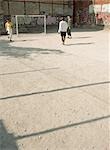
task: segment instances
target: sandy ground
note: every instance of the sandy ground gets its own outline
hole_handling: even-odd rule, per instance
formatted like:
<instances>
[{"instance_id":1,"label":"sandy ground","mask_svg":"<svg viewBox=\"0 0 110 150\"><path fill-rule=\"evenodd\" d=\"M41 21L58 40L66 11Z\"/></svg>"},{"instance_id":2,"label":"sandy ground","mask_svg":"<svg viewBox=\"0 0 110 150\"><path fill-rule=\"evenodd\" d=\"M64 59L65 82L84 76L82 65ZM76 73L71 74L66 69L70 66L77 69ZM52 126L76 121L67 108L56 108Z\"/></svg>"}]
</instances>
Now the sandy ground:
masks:
<instances>
[{"instance_id":1,"label":"sandy ground","mask_svg":"<svg viewBox=\"0 0 110 150\"><path fill-rule=\"evenodd\" d=\"M78 32L72 32L72 39L66 39L66 44L62 45L59 34L53 33L45 35L41 34L36 34L20 35L19 37L13 36L14 42L9 43L6 36L1 36L0 39L0 150L110 150L109 143L110 128L109 120L110 116L109 97L109 56L109 35L108 31L87 31L81 30Z\"/></svg>"}]
</instances>

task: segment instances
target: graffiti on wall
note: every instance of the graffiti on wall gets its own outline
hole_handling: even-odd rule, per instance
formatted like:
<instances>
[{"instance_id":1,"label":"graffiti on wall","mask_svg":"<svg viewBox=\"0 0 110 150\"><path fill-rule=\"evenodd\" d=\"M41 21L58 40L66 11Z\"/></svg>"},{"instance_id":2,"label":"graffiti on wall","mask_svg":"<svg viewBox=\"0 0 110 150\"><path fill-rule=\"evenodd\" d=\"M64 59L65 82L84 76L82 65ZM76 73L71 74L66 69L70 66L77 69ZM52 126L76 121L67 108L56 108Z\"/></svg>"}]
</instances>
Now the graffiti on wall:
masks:
<instances>
[{"instance_id":1,"label":"graffiti on wall","mask_svg":"<svg viewBox=\"0 0 110 150\"><path fill-rule=\"evenodd\" d=\"M96 4L98 5L93 5L95 6L91 5L89 7L89 13L94 13L96 18L96 24L105 25L110 25L110 4L102 4L104 5Z\"/></svg>"}]
</instances>

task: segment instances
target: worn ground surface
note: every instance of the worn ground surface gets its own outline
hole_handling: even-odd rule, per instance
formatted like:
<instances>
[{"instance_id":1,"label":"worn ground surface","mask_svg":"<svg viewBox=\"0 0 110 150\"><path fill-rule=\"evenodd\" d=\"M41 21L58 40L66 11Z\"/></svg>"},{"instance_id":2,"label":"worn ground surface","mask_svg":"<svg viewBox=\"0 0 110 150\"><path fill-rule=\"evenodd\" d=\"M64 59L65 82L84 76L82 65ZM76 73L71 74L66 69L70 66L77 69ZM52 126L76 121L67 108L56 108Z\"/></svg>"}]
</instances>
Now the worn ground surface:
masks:
<instances>
[{"instance_id":1,"label":"worn ground surface","mask_svg":"<svg viewBox=\"0 0 110 150\"><path fill-rule=\"evenodd\" d=\"M108 88L110 83L109 78L109 64L108 60L109 56L109 35L108 31L88 31L80 30L77 32L72 33L72 39L67 39L65 45L62 45L59 34L55 33L45 35L39 34L33 35L29 34L16 37L16 35L13 36L14 42L9 43L6 36L1 36L0 39L0 150L110 150L109 143L109 120L110 116L109 105L109 92Z\"/></svg>"}]
</instances>

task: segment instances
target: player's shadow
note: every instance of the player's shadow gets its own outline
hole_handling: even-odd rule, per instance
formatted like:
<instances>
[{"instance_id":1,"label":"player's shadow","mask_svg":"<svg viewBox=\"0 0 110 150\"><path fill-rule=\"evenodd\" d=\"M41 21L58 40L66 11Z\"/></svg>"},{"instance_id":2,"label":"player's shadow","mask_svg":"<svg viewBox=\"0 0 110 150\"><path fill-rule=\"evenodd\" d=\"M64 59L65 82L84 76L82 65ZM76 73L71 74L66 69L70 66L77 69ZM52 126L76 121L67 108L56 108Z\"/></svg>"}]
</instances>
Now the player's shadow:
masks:
<instances>
[{"instance_id":1,"label":"player's shadow","mask_svg":"<svg viewBox=\"0 0 110 150\"><path fill-rule=\"evenodd\" d=\"M31 56L31 54L43 54L41 55L46 54L44 55L49 54L60 54L64 53L64 52L60 50L50 49L35 48L23 47L19 47L11 46L9 42L1 40L0 43L0 56L4 56L13 57L17 58L20 57L26 58Z\"/></svg>"},{"instance_id":2,"label":"player's shadow","mask_svg":"<svg viewBox=\"0 0 110 150\"><path fill-rule=\"evenodd\" d=\"M8 133L8 132L3 122L3 120L0 120L0 150L18 150L18 148L15 137L13 134Z\"/></svg>"}]
</instances>

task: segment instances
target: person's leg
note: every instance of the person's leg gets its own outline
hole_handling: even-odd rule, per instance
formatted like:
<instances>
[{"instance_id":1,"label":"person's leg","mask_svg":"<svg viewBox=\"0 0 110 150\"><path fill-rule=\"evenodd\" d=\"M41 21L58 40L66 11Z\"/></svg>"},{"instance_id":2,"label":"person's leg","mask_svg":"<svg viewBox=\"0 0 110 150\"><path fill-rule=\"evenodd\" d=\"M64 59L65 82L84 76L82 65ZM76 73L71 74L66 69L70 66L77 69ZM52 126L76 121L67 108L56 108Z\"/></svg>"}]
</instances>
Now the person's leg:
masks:
<instances>
[{"instance_id":1,"label":"person's leg","mask_svg":"<svg viewBox=\"0 0 110 150\"><path fill-rule=\"evenodd\" d=\"M65 44L66 34L66 32L64 32L63 35L63 44Z\"/></svg>"},{"instance_id":2,"label":"person's leg","mask_svg":"<svg viewBox=\"0 0 110 150\"><path fill-rule=\"evenodd\" d=\"M62 40L64 45L64 39L65 41L64 36L63 34L63 39Z\"/></svg>"},{"instance_id":3,"label":"person's leg","mask_svg":"<svg viewBox=\"0 0 110 150\"><path fill-rule=\"evenodd\" d=\"M10 29L10 41L12 41L12 29Z\"/></svg>"},{"instance_id":4,"label":"person's leg","mask_svg":"<svg viewBox=\"0 0 110 150\"><path fill-rule=\"evenodd\" d=\"M68 28L68 38L71 38L71 30L72 29Z\"/></svg>"},{"instance_id":5,"label":"person's leg","mask_svg":"<svg viewBox=\"0 0 110 150\"><path fill-rule=\"evenodd\" d=\"M70 38L72 38L71 33L71 28L70 31Z\"/></svg>"},{"instance_id":6,"label":"person's leg","mask_svg":"<svg viewBox=\"0 0 110 150\"><path fill-rule=\"evenodd\" d=\"M69 39L69 26L67 29L67 34Z\"/></svg>"},{"instance_id":7,"label":"person's leg","mask_svg":"<svg viewBox=\"0 0 110 150\"><path fill-rule=\"evenodd\" d=\"M6 30L8 36L8 40L10 36L9 35L9 29Z\"/></svg>"},{"instance_id":8,"label":"person's leg","mask_svg":"<svg viewBox=\"0 0 110 150\"><path fill-rule=\"evenodd\" d=\"M69 28L69 36L71 36L71 30Z\"/></svg>"},{"instance_id":9,"label":"person's leg","mask_svg":"<svg viewBox=\"0 0 110 150\"><path fill-rule=\"evenodd\" d=\"M61 32L61 38L63 44L64 41L63 32Z\"/></svg>"},{"instance_id":10,"label":"person's leg","mask_svg":"<svg viewBox=\"0 0 110 150\"><path fill-rule=\"evenodd\" d=\"M9 31L7 31L8 39L10 38Z\"/></svg>"},{"instance_id":11,"label":"person's leg","mask_svg":"<svg viewBox=\"0 0 110 150\"><path fill-rule=\"evenodd\" d=\"M65 39L66 35L65 37L64 35L63 44L65 44Z\"/></svg>"},{"instance_id":12,"label":"person's leg","mask_svg":"<svg viewBox=\"0 0 110 150\"><path fill-rule=\"evenodd\" d=\"M9 34L8 32L9 36L8 34L9 40L11 40L11 30L9 28Z\"/></svg>"}]
</instances>

